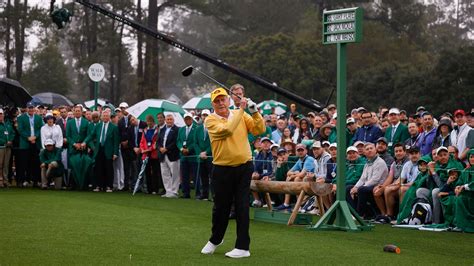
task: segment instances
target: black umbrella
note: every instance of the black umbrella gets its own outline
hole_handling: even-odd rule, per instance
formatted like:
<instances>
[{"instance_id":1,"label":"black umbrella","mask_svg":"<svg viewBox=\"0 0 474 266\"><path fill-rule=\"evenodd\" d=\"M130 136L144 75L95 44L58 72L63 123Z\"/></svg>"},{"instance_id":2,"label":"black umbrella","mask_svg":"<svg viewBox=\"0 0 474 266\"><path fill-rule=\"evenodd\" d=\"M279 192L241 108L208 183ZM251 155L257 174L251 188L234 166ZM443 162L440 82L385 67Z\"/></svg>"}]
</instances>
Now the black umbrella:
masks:
<instances>
[{"instance_id":1,"label":"black umbrella","mask_svg":"<svg viewBox=\"0 0 474 266\"><path fill-rule=\"evenodd\" d=\"M0 78L0 104L5 105L20 107L24 107L32 98L30 94L27 91L18 81L7 78Z\"/></svg>"},{"instance_id":2,"label":"black umbrella","mask_svg":"<svg viewBox=\"0 0 474 266\"><path fill-rule=\"evenodd\" d=\"M63 105L70 106L74 105L72 101L71 101L66 97L60 94L49 92L43 92L45 93L40 93L33 95L33 98L36 98L41 101L42 104L53 106L58 106Z\"/></svg>"}]
</instances>

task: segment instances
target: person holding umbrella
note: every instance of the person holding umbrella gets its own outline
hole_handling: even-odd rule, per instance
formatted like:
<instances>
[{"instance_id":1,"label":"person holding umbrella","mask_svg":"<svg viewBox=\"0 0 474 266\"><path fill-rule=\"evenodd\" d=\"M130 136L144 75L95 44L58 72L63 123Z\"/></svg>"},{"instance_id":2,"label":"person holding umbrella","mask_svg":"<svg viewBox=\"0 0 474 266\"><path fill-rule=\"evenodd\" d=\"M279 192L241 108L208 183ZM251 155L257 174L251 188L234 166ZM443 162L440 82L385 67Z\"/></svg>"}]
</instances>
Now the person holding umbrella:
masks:
<instances>
[{"instance_id":1,"label":"person holding umbrella","mask_svg":"<svg viewBox=\"0 0 474 266\"><path fill-rule=\"evenodd\" d=\"M212 235L201 251L202 254L212 254L223 241L224 235L228 224L231 205L234 199L235 205L237 228L237 237L234 249L225 255L232 258L250 257L249 247L250 243L249 228L249 207L250 181L253 170L252 157L250 147L247 143L248 133L259 135L265 131L265 123L254 102L243 97L240 100L240 108L235 110L229 110L230 102L228 92L222 88L217 88L211 94L211 100L215 113L211 114L205 121L205 125L208 130L213 157L214 169L212 175L212 184L215 195L212 216ZM252 115L245 113L247 107Z\"/></svg>"},{"instance_id":2,"label":"person holding umbrella","mask_svg":"<svg viewBox=\"0 0 474 266\"><path fill-rule=\"evenodd\" d=\"M143 131L140 142L140 149L142 153L142 160L145 160L148 156L148 162L146 166L146 175L147 189L150 194L156 195L158 191L158 174L160 170L159 164L160 164L158 157L158 151L156 148L156 143L158 139L159 131L158 127L155 125L155 121L152 115L146 115L146 121L147 127Z\"/></svg>"}]
</instances>

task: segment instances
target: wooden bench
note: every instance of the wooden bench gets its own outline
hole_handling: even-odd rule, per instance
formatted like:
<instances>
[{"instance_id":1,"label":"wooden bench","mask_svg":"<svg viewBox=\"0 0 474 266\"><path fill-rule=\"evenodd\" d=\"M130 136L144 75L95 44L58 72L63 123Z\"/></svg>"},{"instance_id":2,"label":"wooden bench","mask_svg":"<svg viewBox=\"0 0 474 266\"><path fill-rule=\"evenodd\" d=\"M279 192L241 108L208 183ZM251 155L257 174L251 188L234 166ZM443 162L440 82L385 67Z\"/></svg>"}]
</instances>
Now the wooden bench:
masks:
<instances>
[{"instance_id":1,"label":"wooden bench","mask_svg":"<svg viewBox=\"0 0 474 266\"><path fill-rule=\"evenodd\" d=\"M270 181L252 180L251 183L250 188L252 191L265 193L265 201L267 205L268 211L272 211L272 207L270 195L269 193L282 194L289 194L298 196L297 201L294 207L291 215L288 221L287 225L292 226L295 219L301 206L303 200L305 196L317 196L317 202L320 213L320 216L324 215L324 208L321 197L330 194L332 189L332 185L325 183L321 184L314 182L297 182L275 181Z\"/></svg>"}]
</instances>

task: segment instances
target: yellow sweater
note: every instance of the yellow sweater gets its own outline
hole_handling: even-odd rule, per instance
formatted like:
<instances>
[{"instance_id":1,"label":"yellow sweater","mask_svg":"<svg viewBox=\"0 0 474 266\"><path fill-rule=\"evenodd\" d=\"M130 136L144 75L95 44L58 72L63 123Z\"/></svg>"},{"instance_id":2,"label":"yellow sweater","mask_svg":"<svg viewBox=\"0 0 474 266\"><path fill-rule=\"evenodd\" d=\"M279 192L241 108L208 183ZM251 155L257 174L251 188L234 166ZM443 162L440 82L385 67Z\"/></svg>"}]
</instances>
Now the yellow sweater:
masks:
<instances>
[{"instance_id":1,"label":"yellow sweater","mask_svg":"<svg viewBox=\"0 0 474 266\"><path fill-rule=\"evenodd\" d=\"M205 125L208 130L213 157L213 164L223 166L237 166L245 163L252 159L252 155L248 141L248 134L249 132L255 135L261 135L266 129L262 116L257 112L251 116L242 109L230 110L230 114L228 118L221 117L214 113L208 116L205 121Z\"/></svg>"}]
</instances>

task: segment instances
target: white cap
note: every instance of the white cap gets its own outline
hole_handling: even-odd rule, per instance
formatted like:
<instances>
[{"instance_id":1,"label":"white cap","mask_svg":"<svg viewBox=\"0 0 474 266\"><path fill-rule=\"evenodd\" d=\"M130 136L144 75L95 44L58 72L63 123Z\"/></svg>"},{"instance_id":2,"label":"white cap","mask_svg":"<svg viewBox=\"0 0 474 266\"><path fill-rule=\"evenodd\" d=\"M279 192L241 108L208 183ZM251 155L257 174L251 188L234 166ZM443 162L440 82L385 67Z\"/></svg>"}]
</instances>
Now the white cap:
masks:
<instances>
[{"instance_id":1,"label":"white cap","mask_svg":"<svg viewBox=\"0 0 474 266\"><path fill-rule=\"evenodd\" d=\"M322 148L321 142L319 141L315 141L312 146L312 148Z\"/></svg>"},{"instance_id":2,"label":"white cap","mask_svg":"<svg viewBox=\"0 0 474 266\"><path fill-rule=\"evenodd\" d=\"M210 115L210 111L208 109L204 109L203 111L202 109L201 115L207 114L205 115Z\"/></svg>"},{"instance_id":3,"label":"white cap","mask_svg":"<svg viewBox=\"0 0 474 266\"><path fill-rule=\"evenodd\" d=\"M442 146L436 149L436 154L437 156L439 152L444 151L448 152L448 149L446 147Z\"/></svg>"},{"instance_id":4,"label":"white cap","mask_svg":"<svg viewBox=\"0 0 474 266\"><path fill-rule=\"evenodd\" d=\"M279 148L279 145L274 143L270 146L270 150L274 148L274 147Z\"/></svg>"},{"instance_id":5,"label":"white cap","mask_svg":"<svg viewBox=\"0 0 474 266\"><path fill-rule=\"evenodd\" d=\"M183 117L184 118L188 118L186 117L193 118L192 114L190 113L185 113Z\"/></svg>"},{"instance_id":6,"label":"white cap","mask_svg":"<svg viewBox=\"0 0 474 266\"><path fill-rule=\"evenodd\" d=\"M337 113L334 113L332 118L335 119L337 119Z\"/></svg>"},{"instance_id":7,"label":"white cap","mask_svg":"<svg viewBox=\"0 0 474 266\"><path fill-rule=\"evenodd\" d=\"M392 108L389 110L389 114L398 114L396 115L400 114L400 110L397 108Z\"/></svg>"},{"instance_id":8,"label":"white cap","mask_svg":"<svg viewBox=\"0 0 474 266\"><path fill-rule=\"evenodd\" d=\"M330 145L330 142L328 141L323 141L322 144L323 146L327 144L328 145Z\"/></svg>"},{"instance_id":9,"label":"white cap","mask_svg":"<svg viewBox=\"0 0 474 266\"><path fill-rule=\"evenodd\" d=\"M356 141L353 146L356 147L362 144L363 145L364 145L366 144L362 141Z\"/></svg>"},{"instance_id":10,"label":"white cap","mask_svg":"<svg viewBox=\"0 0 474 266\"><path fill-rule=\"evenodd\" d=\"M347 154L350 150L351 151L358 152L358 149L357 148L353 146L349 146L346 151Z\"/></svg>"},{"instance_id":11,"label":"white cap","mask_svg":"<svg viewBox=\"0 0 474 266\"><path fill-rule=\"evenodd\" d=\"M127 108L130 106L125 102L123 102L119 104L119 108Z\"/></svg>"},{"instance_id":12,"label":"white cap","mask_svg":"<svg viewBox=\"0 0 474 266\"><path fill-rule=\"evenodd\" d=\"M0 108L0 113L3 114L4 112L2 108Z\"/></svg>"},{"instance_id":13,"label":"white cap","mask_svg":"<svg viewBox=\"0 0 474 266\"><path fill-rule=\"evenodd\" d=\"M329 147L330 150L332 147L337 148L337 143L331 143Z\"/></svg>"},{"instance_id":14,"label":"white cap","mask_svg":"<svg viewBox=\"0 0 474 266\"><path fill-rule=\"evenodd\" d=\"M46 146L49 145L54 145L55 144L54 140L50 139L46 139L44 142L45 147Z\"/></svg>"},{"instance_id":15,"label":"white cap","mask_svg":"<svg viewBox=\"0 0 474 266\"><path fill-rule=\"evenodd\" d=\"M346 120L346 124L355 123L355 119L351 117Z\"/></svg>"}]
</instances>

